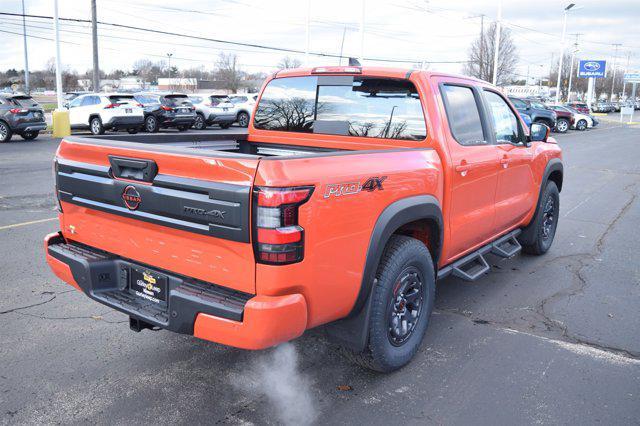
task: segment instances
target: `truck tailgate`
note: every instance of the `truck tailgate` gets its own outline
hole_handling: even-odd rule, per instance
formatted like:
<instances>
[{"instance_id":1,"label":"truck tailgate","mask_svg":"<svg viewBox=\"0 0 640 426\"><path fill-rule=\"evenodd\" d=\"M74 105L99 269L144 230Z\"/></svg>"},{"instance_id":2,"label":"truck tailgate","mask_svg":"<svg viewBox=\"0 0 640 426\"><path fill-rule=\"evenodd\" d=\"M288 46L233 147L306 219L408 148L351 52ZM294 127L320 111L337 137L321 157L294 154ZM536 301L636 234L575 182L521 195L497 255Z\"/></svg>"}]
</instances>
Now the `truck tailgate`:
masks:
<instances>
[{"instance_id":1,"label":"truck tailgate","mask_svg":"<svg viewBox=\"0 0 640 426\"><path fill-rule=\"evenodd\" d=\"M204 155L196 150L192 153L175 153L152 149L154 145L131 144L131 148L105 143L97 144L64 140L58 149L56 177L59 197L63 212L60 217L62 233L67 239L94 247L136 262L248 293L255 293L255 266L253 249L250 240L251 228L250 224L251 188L259 161L257 157L210 152Z\"/></svg>"}]
</instances>

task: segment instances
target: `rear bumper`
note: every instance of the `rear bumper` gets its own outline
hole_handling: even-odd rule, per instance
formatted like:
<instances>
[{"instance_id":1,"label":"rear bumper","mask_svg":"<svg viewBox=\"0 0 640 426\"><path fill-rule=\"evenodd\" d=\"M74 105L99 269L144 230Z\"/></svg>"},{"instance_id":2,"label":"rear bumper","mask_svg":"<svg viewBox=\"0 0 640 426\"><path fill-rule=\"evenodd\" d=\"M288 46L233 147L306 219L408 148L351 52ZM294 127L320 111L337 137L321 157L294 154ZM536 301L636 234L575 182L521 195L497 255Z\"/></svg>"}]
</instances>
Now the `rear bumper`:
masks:
<instances>
[{"instance_id":1,"label":"rear bumper","mask_svg":"<svg viewBox=\"0 0 640 426\"><path fill-rule=\"evenodd\" d=\"M237 118L236 115L232 114L216 114L212 113L208 116L207 120L207 124L231 124L235 122Z\"/></svg>"},{"instance_id":2,"label":"rear bumper","mask_svg":"<svg viewBox=\"0 0 640 426\"><path fill-rule=\"evenodd\" d=\"M131 268L143 266L117 256L82 245L66 242L60 233L46 235L44 243L47 263L58 277L98 302L125 313L132 318L153 326L244 349L263 349L300 336L306 328L307 316L306 301L301 294L278 296L255 296L152 268L147 269L167 277L167 303L157 304L135 296L127 287Z\"/></svg>"},{"instance_id":3,"label":"rear bumper","mask_svg":"<svg viewBox=\"0 0 640 426\"><path fill-rule=\"evenodd\" d=\"M105 128L120 128L142 126L144 123L144 116L131 116L115 117L111 118L108 122L104 123Z\"/></svg>"},{"instance_id":4,"label":"rear bumper","mask_svg":"<svg viewBox=\"0 0 640 426\"><path fill-rule=\"evenodd\" d=\"M47 125L45 121L41 122L25 122L17 123L12 126L12 130L17 133L35 131L41 131L47 129Z\"/></svg>"},{"instance_id":5,"label":"rear bumper","mask_svg":"<svg viewBox=\"0 0 640 426\"><path fill-rule=\"evenodd\" d=\"M195 114L187 116L163 116L161 122L161 126L168 127L172 127L182 125L187 125L191 126L195 121Z\"/></svg>"}]
</instances>

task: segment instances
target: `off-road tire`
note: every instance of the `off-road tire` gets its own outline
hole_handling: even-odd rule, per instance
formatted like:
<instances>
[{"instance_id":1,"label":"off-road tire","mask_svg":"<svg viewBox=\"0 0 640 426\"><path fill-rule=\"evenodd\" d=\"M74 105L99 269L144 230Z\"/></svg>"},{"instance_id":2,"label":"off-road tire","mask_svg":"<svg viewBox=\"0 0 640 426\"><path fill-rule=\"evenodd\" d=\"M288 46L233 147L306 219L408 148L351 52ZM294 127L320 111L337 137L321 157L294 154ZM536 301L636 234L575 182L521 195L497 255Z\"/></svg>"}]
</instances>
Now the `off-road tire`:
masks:
<instances>
[{"instance_id":1,"label":"off-road tire","mask_svg":"<svg viewBox=\"0 0 640 426\"><path fill-rule=\"evenodd\" d=\"M398 369L410 362L419 348L427 328L435 297L435 274L431 256L426 246L418 240L407 236L393 235L388 242L376 273L376 278L372 289L371 312L368 328L369 335L367 347L363 353L357 353L345 348L341 350L347 359L367 369L387 373ZM421 281L422 296L421 307L414 326L405 341L396 345L392 344L392 338L389 323L397 296L393 292L399 290L400 280L407 270L416 270Z\"/></svg>"},{"instance_id":2,"label":"off-road tire","mask_svg":"<svg viewBox=\"0 0 640 426\"><path fill-rule=\"evenodd\" d=\"M97 135L101 135L105 133L105 130L101 120L99 117L93 117L90 121L90 130L92 134Z\"/></svg>"},{"instance_id":3,"label":"off-road tire","mask_svg":"<svg viewBox=\"0 0 640 426\"><path fill-rule=\"evenodd\" d=\"M0 143L5 143L10 141L13 134L12 130L8 124L2 121L0 121Z\"/></svg>"},{"instance_id":4,"label":"off-road tire","mask_svg":"<svg viewBox=\"0 0 640 426\"><path fill-rule=\"evenodd\" d=\"M39 134L39 131L27 131L29 132L24 132L21 134L19 135L25 140L29 140L27 141L33 140L37 138Z\"/></svg>"},{"instance_id":5,"label":"off-road tire","mask_svg":"<svg viewBox=\"0 0 640 426\"><path fill-rule=\"evenodd\" d=\"M534 218L524 231L518 238L521 244L524 253L536 255L541 255L547 252L551 246L553 242L557 228L560 204L559 199L559 191L555 182L549 180L540 197ZM551 216L551 222L549 222L549 204L551 201L553 210ZM549 224L550 228L545 229Z\"/></svg>"}]
</instances>

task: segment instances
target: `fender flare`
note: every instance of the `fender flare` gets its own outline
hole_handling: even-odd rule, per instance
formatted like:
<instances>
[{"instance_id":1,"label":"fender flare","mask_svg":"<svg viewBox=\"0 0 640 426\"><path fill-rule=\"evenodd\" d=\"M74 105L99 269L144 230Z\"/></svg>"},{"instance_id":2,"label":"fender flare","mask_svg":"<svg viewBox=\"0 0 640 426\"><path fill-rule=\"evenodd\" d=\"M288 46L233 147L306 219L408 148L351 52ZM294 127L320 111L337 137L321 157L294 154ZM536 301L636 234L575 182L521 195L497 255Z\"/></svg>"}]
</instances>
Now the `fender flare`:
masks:
<instances>
[{"instance_id":1,"label":"fender flare","mask_svg":"<svg viewBox=\"0 0 640 426\"><path fill-rule=\"evenodd\" d=\"M536 204L536 209L529 224L524 228L518 238L519 241L524 244L531 244L535 238L535 231L532 226L538 213L540 206L540 201L542 194L551 174L554 172L559 172L561 176L561 179L558 185L558 190L561 191L562 187L562 180L564 176L563 164L560 158L552 158L547 164L544 171L539 190L539 195Z\"/></svg>"},{"instance_id":2,"label":"fender flare","mask_svg":"<svg viewBox=\"0 0 640 426\"><path fill-rule=\"evenodd\" d=\"M359 294L349 315L345 318L332 323L327 326L327 333L332 340L357 352L364 350L368 340L368 328L371 306L371 292L374 282L375 274L387 243L392 234L402 226L418 220L430 219L436 222L438 234L434 242L436 246L431 248L435 269L441 252L443 237L443 218L440 203L433 195L419 195L405 198L394 202L385 208L378 218L372 232L367 252Z\"/></svg>"}]
</instances>

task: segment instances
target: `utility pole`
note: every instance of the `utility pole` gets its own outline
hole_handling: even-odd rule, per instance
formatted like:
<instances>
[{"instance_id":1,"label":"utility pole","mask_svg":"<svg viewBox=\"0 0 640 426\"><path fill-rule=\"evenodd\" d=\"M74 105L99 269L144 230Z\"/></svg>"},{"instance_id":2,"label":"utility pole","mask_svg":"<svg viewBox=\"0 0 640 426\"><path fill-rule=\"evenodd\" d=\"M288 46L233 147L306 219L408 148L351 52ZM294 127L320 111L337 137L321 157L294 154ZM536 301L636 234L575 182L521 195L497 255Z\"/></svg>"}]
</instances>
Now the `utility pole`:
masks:
<instances>
[{"instance_id":1,"label":"utility pole","mask_svg":"<svg viewBox=\"0 0 640 426\"><path fill-rule=\"evenodd\" d=\"M421 64L421 70L425 70L426 64L426 59L425 57L427 49L428 43L428 27L427 23L428 17L428 6L429 0L424 0L424 23L423 21L424 34L421 36L423 37L422 50L423 50L421 55L422 59Z\"/></svg>"},{"instance_id":2,"label":"utility pole","mask_svg":"<svg viewBox=\"0 0 640 426\"><path fill-rule=\"evenodd\" d=\"M54 29L55 51L56 84L57 106L58 111L63 109L63 100L61 70L60 48L59 29L58 4L58 0L54 0Z\"/></svg>"},{"instance_id":3,"label":"utility pole","mask_svg":"<svg viewBox=\"0 0 640 426\"><path fill-rule=\"evenodd\" d=\"M364 56L365 34L365 10L366 0L361 0L361 4L362 10L361 9L360 31L360 35L361 39L360 44L361 44L360 49L360 63L362 64L364 60Z\"/></svg>"},{"instance_id":4,"label":"utility pole","mask_svg":"<svg viewBox=\"0 0 640 426\"><path fill-rule=\"evenodd\" d=\"M578 49L578 39L581 34L582 33L576 33L575 35L576 39L574 45L574 49L572 53L571 60L569 76L569 78L567 100L568 101L570 100L570 96L572 83L573 70L573 66L575 58L575 54L577 53Z\"/></svg>"},{"instance_id":5,"label":"utility pole","mask_svg":"<svg viewBox=\"0 0 640 426\"><path fill-rule=\"evenodd\" d=\"M560 96L560 91L562 76L562 71L564 51L565 39L566 35L567 15L569 10L573 8L575 5L574 3L570 3L564 10L563 23L562 37L561 42L561 48L559 62L558 78L557 80L556 95L555 102L559 104Z\"/></svg>"},{"instance_id":6,"label":"utility pole","mask_svg":"<svg viewBox=\"0 0 640 426\"><path fill-rule=\"evenodd\" d=\"M171 79L171 58L173 54L171 53L167 53L168 61L168 69L169 79ZM171 83L169 80L169 85L171 85Z\"/></svg>"},{"instance_id":7,"label":"utility pole","mask_svg":"<svg viewBox=\"0 0 640 426\"><path fill-rule=\"evenodd\" d=\"M479 49L479 56L478 75L483 77L484 59L484 18L485 14L481 14L480 16L481 20L480 30Z\"/></svg>"},{"instance_id":8,"label":"utility pole","mask_svg":"<svg viewBox=\"0 0 640 426\"><path fill-rule=\"evenodd\" d=\"M340 50L339 61L339 65L341 65L342 61L343 51L344 43L346 35L346 24L343 29L343 33L342 38Z\"/></svg>"},{"instance_id":9,"label":"utility pole","mask_svg":"<svg viewBox=\"0 0 640 426\"><path fill-rule=\"evenodd\" d=\"M306 25L306 34L305 57L305 66L309 67L309 62L310 40L310 24L311 4L311 0L307 0L307 4Z\"/></svg>"},{"instance_id":10,"label":"utility pole","mask_svg":"<svg viewBox=\"0 0 640 426\"><path fill-rule=\"evenodd\" d=\"M615 84L616 70L616 62L618 49L621 44L619 43L614 43L613 46L615 46L615 50L613 60L613 68L612 83L611 88L610 101L613 101L613 97Z\"/></svg>"},{"instance_id":11,"label":"utility pole","mask_svg":"<svg viewBox=\"0 0 640 426\"><path fill-rule=\"evenodd\" d=\"M498 7L498 12L496 24L496 30L494 48L493 71L493 75L492 82L495 86L497 83L497 79L499 56L499 51L501 30L502 8L502 1L500 0Z\"/></svg>"},{"instance_id":12,"label":"utility pole","mask_svg":"<svg viewBox=\"0 0 640 426\"><path fill-rule=\"evenodd\" d=\"M24 55L24 61L25 65L24 76L25 94L29 94L30 90L29 85L29 73L28 56L27 41L26 26L25 7L24 0L22 0L22 7L23 29L23 33Z\"/></svg>"},{"instance_id":13,"label":"utility pole","mask_svg":"<svg viewBox=\"0 0 640 426\"><path fill-rule=\"evenodd\" d=\"M93 53L93 92L100 92L100 76L99 72L98 51L97 21L97 15L96 0L91 0L92 31Z\"/></svg>"}]
</instances>

